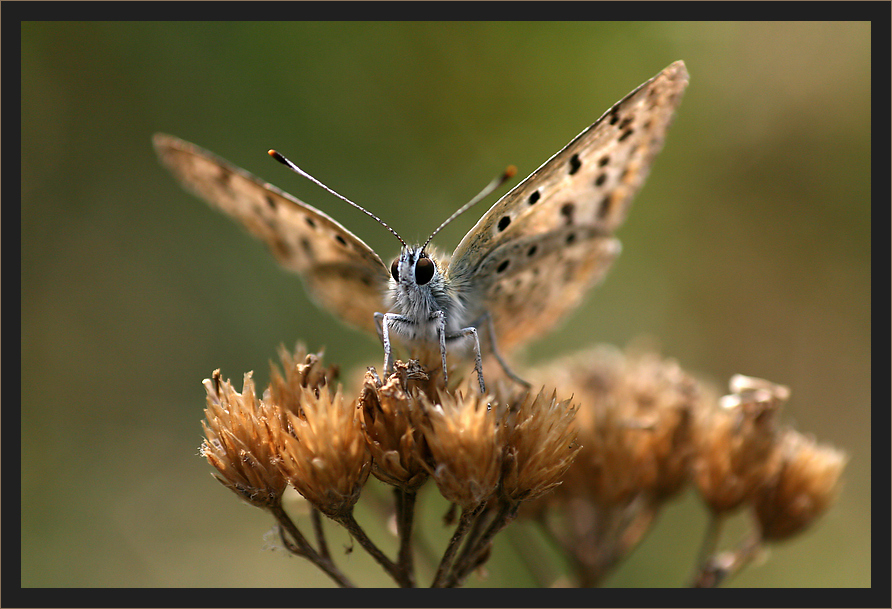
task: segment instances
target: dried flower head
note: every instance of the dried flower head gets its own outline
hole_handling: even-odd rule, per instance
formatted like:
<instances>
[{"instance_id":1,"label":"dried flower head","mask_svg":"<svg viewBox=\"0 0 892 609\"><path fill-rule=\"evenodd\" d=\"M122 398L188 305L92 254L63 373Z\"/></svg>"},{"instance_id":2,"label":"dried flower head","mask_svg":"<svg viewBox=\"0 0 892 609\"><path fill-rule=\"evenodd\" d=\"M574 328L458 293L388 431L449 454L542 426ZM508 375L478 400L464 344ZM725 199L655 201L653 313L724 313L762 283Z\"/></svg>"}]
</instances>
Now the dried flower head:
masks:
<instances>
[{"instance_id":1,"label":"dried flower head","mask_svg":"<svg viewBox=\"0 0 892 609\"><path fill-rule=\"evenodd\" d=\"M273 464L275 456L267 420L273 415L267 406L257 399L251 372L245 374L242 393L236 392L229 381L223 381L220 371L215 370L212 379L203 380L207 393L206 421L202 421L205 437L199 452L220 472L214 475L218 480L251 504L261 507L268 507L278 504L286 486L285 478Z\"/></svg>"},{"instance_id":2,"label":"dried flower head","mask_svg":"<svg viewBox=\"0 0 892 609\"><path fill-rule=\"evenodd\" d=\"M543 376L554 386L574 395L574 402L579 404L576 418L579 431L578 441L583 448L568 472L560 493L584 497L602 505L622 505L644 492L655 499L666 498L678 492L688 482L695 449L693 438L694 413L703 406L700 387L671 360L664 360L653 354L627 356L614 349L596 348L560 360L545 370Z\"/></svg>"},{"instance_id":3,"label":"dried flower head","mask_svg":"<svg viewBox=\"0 0 892 609\"><path fill-rule=\"evenodd\" d=\"M549 397L541 390L536 394L527 391L509 410L502 482L502 494L511 501L532 500L560 485L562 476L568 469L581 448L576 442L577 431L574 422L576 409L568 399L559 402L555 391Z\"/></svg>"},{"instance_id":4,"label":"dried flower head","mask_svg":"<svg viewBox=\"0 0 892 609\"><path fill-rule=\"evenodd\" d=\"M472 510L492 496L499 482L503 441L503 429L499 422L499 409L489 408L490 400L487 396L481 396L474 385L467 384L464 390L453 393L439 393L436 403L425 393L414 390L412 396L422 407L413 410L413 424L423 432L430 451L430 462L424 465L444 496L466 510Z\"/></svg>"},{"instance_id":5,"label":"dried flower head","mask_svg":"<svg viewBox=\"0 0 892 609\"><path fill-rule=\"evenodd\" d=\"M778 435L776 415L781 405L789 396L789 389L758 379L736 375L731 382L732 394L720 399L721 408L711 409L703 418L699 441L699 452L695 472L695 481L704 499L715 513L731 511L754 499L757 493L778 474L781 464L780 454L776 449Z\"/></svg>"},{"instance_id":6,"label":"dried flower head","mask_svg":"<svg viewBox=\"0 0 892 609\"><path fill-rule=\"evenodd\" d=\"M818 445L813 439L791 429L783 434L778 447L781 461L780 471L769 486L761 488L755 500L755 511L760 524L763 539L775 541L783 540L799 533L806 528L829 507L838 494L840 477L847 461L845 453L831 447Z\"/></svg>"},{"instance_id":7,"label":"dried flower head","mask_svg":"<svg viewBox=\"0 0 892 609\"><path fill-rule=\"evenodd\" d=\"M320 388L298 387L283 384L272 394L280 400L280 417L269 425L278 455L277 466L291 485L320 511L332 517L343 516L351 511L369 474L370 460L367 447L357 419L355 405L345 401L340 389L332 396L328 385Z\"/></svg>"},{"instance_id":8,"label":"dried flower head","mask_svg":"<svg viewBox=\"0 0 892 609\"><path fill-rule=\"evenodd\" d=\"M338 375L338 366L325 367L322 363L322 353L308 354L306 347L298 342L293 353L281 346L278 351L284 376L277 366L271 363L271 384L263 397L268 401L287 408L295 407L299 408L299 404L289 398L298 394L300 388L311 388L315 390L331 385ZM291 410L296 414L301 415L299 411Z\"/></svg>"},{"instance_id":9,"label":"dried flower head","mask_svg":"<svg viewBox=\"0 0 892 609\"><path fill-rule=\"evenodd\" d=\"M408 491L417 489L427 478L428 474L424 464L429 454L424 436L420 429L412 423L412 409L418 408L417 401L411 398L407 389L407 383L410 373L408 364L396 361L395 372L384 383L370 370L366 374L359 402L363 430L373 459L372 472L378 479Z\"/></svg>"}]
</instances>

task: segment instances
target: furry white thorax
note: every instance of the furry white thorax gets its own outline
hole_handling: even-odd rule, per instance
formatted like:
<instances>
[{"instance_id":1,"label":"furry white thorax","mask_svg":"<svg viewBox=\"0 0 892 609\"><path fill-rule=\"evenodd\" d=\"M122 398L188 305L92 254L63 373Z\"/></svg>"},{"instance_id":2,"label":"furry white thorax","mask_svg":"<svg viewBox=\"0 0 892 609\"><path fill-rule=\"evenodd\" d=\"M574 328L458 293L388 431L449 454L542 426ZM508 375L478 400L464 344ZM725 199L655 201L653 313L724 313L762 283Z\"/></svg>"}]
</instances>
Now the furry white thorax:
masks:
<instances>
[{"instance_id":1,"label":"furry white thorax","mask_svg":"<svg viewBox=\"0 0 892 609\"><path fill-rule=\"evenodd\" d=\"M439 320L436 313L440 310L445 318L445 327L447 335L452 334L466 327L475 320L467 319L467 311L463 300L456 290L448 285L443 274L448 260L444 261L434 254L422 252L420 245L401 250L397 263L399 282L391 276L388 289L390 311L414 321L412 323L393 321L390 329L403 341L408 344L426 343L435 345L439 342L438 331ZM434 264L434 275L427 283L419 285L416 280L416 265L421 257L429 258Z\"/></svg>"}]
</instances>

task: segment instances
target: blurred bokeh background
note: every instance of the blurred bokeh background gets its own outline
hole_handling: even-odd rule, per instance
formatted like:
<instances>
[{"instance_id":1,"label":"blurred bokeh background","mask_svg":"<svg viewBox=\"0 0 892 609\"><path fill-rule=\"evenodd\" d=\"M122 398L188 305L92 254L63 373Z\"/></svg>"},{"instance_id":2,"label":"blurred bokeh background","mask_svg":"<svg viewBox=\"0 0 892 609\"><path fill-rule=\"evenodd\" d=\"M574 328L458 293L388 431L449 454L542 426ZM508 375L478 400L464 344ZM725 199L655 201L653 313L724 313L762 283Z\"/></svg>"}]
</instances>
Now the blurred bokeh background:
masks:
<instances>
[{"instance_id":1,"label":"blurred bokeh background","mask_svg":"<svg viewBox=\"0 0 892 609\"><path fill-rule=\"evenodd\" d=\"M182 190L155 159L150 136L160 130L197 143L328 212L388 259L398 251L393 237L366 217L270 160L265 151L274 146L330 186L378 214L408 239L422 238L510 163L525 176L629 91L676 59L685 59L692 79L667 143L619 235L625 250L606 280L566 324L527 350L523 360L530 364L602 341L620 346L646 336L689 371L723 388L734 372L763 377L793 388L783 419L850 454L840 501L811 531L781 546L729 584L740 586L866 586L871 584L870 24L861 23L81 23L22 24L22 452L22 586L328 586L329 580L305 561L288 559L268 534L272 521L216 483L198 452L204 392L200 382L217 367L238 383L249 369L262 386L277 346L301 340L347 372L381 363L381 346L314 307L297 278L278 268L269 253L232 222ZM693 491L669 506L647 540L607 583L612 586L677 586L686 583L707 518ZM532 586L506 535L498 539L488 578L469 585ZM336 535L332 543L345 570L363 585L391 585L359 548L340 556L349 541ZM424 534L440 549L450 533L439 524L444 507L431 484L422 500ZM451 250L487 204L448 226L436 239L441 250ZM357 517L387 544L380 520L362 509ZM523 544L528 535L519 523L512 540Z\"/></svg>"}]
</instances>

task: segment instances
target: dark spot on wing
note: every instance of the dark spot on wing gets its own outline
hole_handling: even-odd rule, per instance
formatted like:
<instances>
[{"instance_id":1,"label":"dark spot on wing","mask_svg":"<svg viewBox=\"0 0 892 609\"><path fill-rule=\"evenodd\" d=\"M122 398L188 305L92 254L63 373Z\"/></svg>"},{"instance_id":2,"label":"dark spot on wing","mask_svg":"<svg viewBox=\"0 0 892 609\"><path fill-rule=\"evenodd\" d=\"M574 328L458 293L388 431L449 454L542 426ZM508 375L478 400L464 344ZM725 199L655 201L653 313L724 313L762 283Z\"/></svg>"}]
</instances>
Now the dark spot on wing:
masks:
<instances>
[{"instance_id":1,"label":"dark spot on wing","mask_svg":"<svg viewBox=\"0 0 892 609\"><path fill-rule=\"evenodd\" d=\"M530 194L530 195L528 199L528 203L529 205L533 205L539 200L541 196L538 190L537 190Z\"/></svg>"},{"instance_id":2,"label":"dark spot on wing","mask_svg":"<svg viewBox=\"0 0 892 609\"><path fill-rule=\"evenodd\" d=\"M286 241L276 235L273 248L277 254L278 257L283 258L290 258L292 251L290 244Z\"/></svg>"},{"instance_id":3,"label":"dark spot on wing","mask_svg":"<svg viewBox=\"0 0 892 609\"><path fill-rule=\"evenodd\" d=\"M500 232L504 231L509 225L512 219L508 216L503 216L499 221L497 226L499 231Z\"/></svg>"},{"instance_id":4,"label":"dark spot on wing","mask_svg":"<svg viewBox=\"0 0 892 609\"><path fill-rule=\"evenodd\" d=\"M219 167L220 172L217 178L218 182L223 186L228 188L232 177L232 173L224 167Z\"/></svg>"},{"instance_id":5,"label":"dark spot on wing","mask_svg":"<svg viewBox=\"0 0 892 609\"><path fill-rule=\"evenodd\" d=\"M578 154L574 154L570 159L570 165L569 174L573 175L581 168L582 164Z\"/></svg>"},{"instance_id":6,"label":"dark spot on wing","mask_svg":"<svg viewBox=\"0 0 892 609\"><path fill-rule=\"evenodd\" d=\"M571 202L567 202L560 209L560 214L566 218L566 225L573 225L573 216L575 212L575 204Z\"/></svg>"},{"instance_id":7,"label":"dark spot on wing","mask_svg":"<svg viewBox=\"0 0 892 609\"><path fill-rule=\"evenodd\" d=\"M604 197L600 203L596 212L596 216L598 220L602 220L606 218L610 212L611 204L611 198L609 195Z\"/></svg>"}]
</instances>

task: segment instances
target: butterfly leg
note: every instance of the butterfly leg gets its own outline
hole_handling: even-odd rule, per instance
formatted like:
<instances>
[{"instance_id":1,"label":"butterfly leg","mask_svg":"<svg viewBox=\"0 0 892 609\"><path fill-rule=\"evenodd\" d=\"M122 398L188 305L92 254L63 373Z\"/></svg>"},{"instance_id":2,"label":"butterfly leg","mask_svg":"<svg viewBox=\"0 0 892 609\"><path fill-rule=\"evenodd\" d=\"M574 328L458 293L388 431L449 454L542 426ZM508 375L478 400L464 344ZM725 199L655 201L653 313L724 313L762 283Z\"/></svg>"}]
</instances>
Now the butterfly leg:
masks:
<instances>
[{"instance_id":1,"label":"butterfly leg","mask_svg":"<svg viewBox=\"0 0 892 609\"><path fill-rule=\"evenodd\" d=\"M490 314L487 312L477 321L480 322L485 322L492 352L508 377L519 384L527 388L531 387L530 383L521 378L515 373L511 369L503 358L498 349L495 333L494 323ZM478 322L476 325L481 325Z\"/></svg>"},{"instance_id":2,"label":"butterfly leg","mask_svg":"<svg viewBox=\"0 0 892 609\"><path fill-rule=\"evenodd\" d=\"M443 311L436 311L434 314L437 320L437 332L442 361L444 382L444 389L448 386L447 362L446 343L445 318Z\"/></svg>"},{"instance_id":3,"label":"butterfly leg","mask_svg":"<svg viewBox=\"0 0 892 609\"><path fill-rule=\"evenodd\" d=\"M377 331L383 346L385 355L384 366L384 374L387 375L391 373L393 369L393 362L392 347L390 339L390 325L395 322L402 321L411 321L402 316L390 313L384 314L376 312L374 316Z\"/></svg>"},{"instance_id":4,"label":"butterfly leg","mask_svg":"<svg viewBox=\"0 0 892 609\"><path fill-rule=\"evenodd\" d=\"M477 330L475 327L472 326L464 328L453 334L448 335L446 338L450 340L462 338L473 337L473 343L475 358L475 369L477 373L481 394L485 394L486 390L485 385L482 368L482 361L481 352ZM444 366L444 375L445 373L445 346L443 346ZM441 345L443 344L441 340Z\"/></svg>"}]
</instances>

